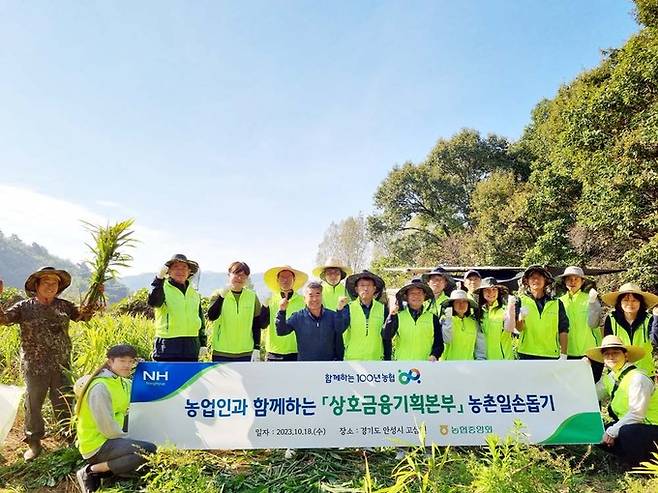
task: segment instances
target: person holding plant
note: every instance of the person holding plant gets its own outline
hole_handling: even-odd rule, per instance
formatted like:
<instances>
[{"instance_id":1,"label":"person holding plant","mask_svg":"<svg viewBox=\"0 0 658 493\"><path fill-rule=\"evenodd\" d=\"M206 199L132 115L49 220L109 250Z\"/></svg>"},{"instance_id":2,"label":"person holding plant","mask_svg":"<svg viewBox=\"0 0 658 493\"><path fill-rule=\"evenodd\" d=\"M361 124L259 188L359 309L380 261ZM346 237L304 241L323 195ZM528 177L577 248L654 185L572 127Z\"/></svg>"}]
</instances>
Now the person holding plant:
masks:
<instances>
[{"instance_id":1,"label":"person holding plant","mask_svg":"<svg viewBox=\"0 0 658 493\"><path fill-rule=\"evenodd\" d=\"M107 359L103 366L90 376L84 376L77 381L74 389L78 400L76 405L78 448L87 464L77 471L76 477L82 493L97 491L100 487L102 477L114 475L121 477L134 477L139 467L147 461L145 454L156 453L156 446L149 442L131 439L125 430L130 400L131 375L137 360L137 353L134 347L126 344L121 344L110 347L106 353Z\"/></svg>"},{"instance_id":2,"label":"person holding plant","mask_svg":"<svg viewBox=\"0 0 658 493\"><path fill-rule=\"evenodd\" d=\"M467 292L457 289L451 292L449 299L444 302L444 315L441 321L442 337L445 348L441 357L441 361L472 360L481 360L486 358L486 352L484 336Z\"/></svg>"},{"instance_id":3,"label":"person holding plant","mask_svg":"<svg viewBox=\"0 0 658 493\"><path fill-rule=\"evenodd\" d=\"M552 295L549 288L553 281L552 275L543 266L533 265L527 268L522 275L520 295L515 307L516 329L521 333L518 349L519 359L556 359L567 360L569 321L563 303Z\"/></svg>"},{"instance_id":4,"label":"person holding plant","mask_svg":"<svg viewBox=\"0 0 658 493\"><path fill-rule=\"evenodd\" d=\"M250 273L250 268L245 262L235 261L228 266L228 288L219 291L214 295L214 299L208 311L208 319L213 322L212 327L212 337L213 361L220 362L260 361L261 320L260 316L261 305L255 292L246 287Z\"/></svg>"},{"instance_id":5,"label":"person holding plant","mask_svg":"<svg viewBox=\"0 0 658 493\"><path fill-rule=\"evenodd\" d=\"M29 298L15 304L5 311L0 308L0 325L19 324L21 345L21 370L27 389L25 400L25 441L29 447L24 454L24 460L29 461L37 457L42 451L41 441L45 434L45 429L42 409L46 396L49 395L56 419L61 422L70 419L70 411L72 404L70 397L71 384L69 378L72 345L69 335L69 326L71 321L89 321L98 307L83 306L79 308L69 301L58 297L71 283L71 277L68 272L50 267L44 267L29 275L25 283L25 291ZM3 289L3 284L0 280L0 294Z\"/></svg>"},{"instance_id":6,"label":"person holding plant","mask_svg":"<svg viewBox=\"0 0 658 493\"><path fill-rule=\"evenodd\" d=\"M339 299L348 295L345 283L341 282L352 273L352 269L345 265L339 260L335 258L330 258L324 264L317 267L312 271L314 276L321 279L323 288L322 293L324 307L332 310L336 309Z\"/></svg>"},{"instance_id":7,"label":"person holding plant","mask_svg":"<svg viewBox=\"0 0 658 493\"><path fill-rule=\"evenodd\" d=\"M206 345L205 323L201 303L201 297L191 284L189 279L199 270L199 265L182 254L176 254L166 262L152 283L153 288L148 298L147 304L154 308L156 328L153 357L155 361L191 362L198 361L199 356L204 356L207 350Z\"/></svg>"},{"instance_id":8,"label":"person holding plant","mask_svg":"<svg viewBox=\"0 0 658 493\"><path fill-rule=\"evenodd\" d=\"M444 346L439 319L432 311L424 305L427 300L433 302L433 293L429 286L419 279L413 279L411 282L401 288L396 295L396 305L391 308L389 315L382 330L382 335L384 342L384 360L411 361L415 360L426 361L438 361L444 350Z\"/></svg>"},{"instance_id":9,"label":"person holding plant","mask_svg":"<svg viewBox=\"0 0 658 493\"><path fill-rule=\"evenodd\" d=\"M601 298L604 303L615 308L607 316L604 323L604 336L611 335L617 336L626 344L631 344L644 349L644 356L636 362L635 366L646 373L650 377L655 376L655 366L652 355L653 347L651 339L651 326L652 318L649 310L658 303L658 296L642 290L638 285L631 283L624 283L618 291L605 294Z\"/></svg>"},{"instance_id":10,"label":"person holding plant","mask_svg":"<svg viewBox=\"0 0 658 493\"><path fill-rule=\"evenodd\" d=\"M514 306L514 297L511 304L505 303L508 296L508 289L503 285L499 284L495 278L487 277L482 280L480 287L476 290L478 303L477 318L484 336L487 360L514 360L513 340L514 322L515 316L513 312Z\"/></svg>"},{"instance_id":11,"label":"person holding plant","mask_svg":"<svg viewBox=\"0 0 658 493\"><path fill-rule=\"evenodd\" d=\"M599 400L608 400L608 414L613 422L606 429L602 438L603 448L617 455L629 466L633 467L652 458L652 454L658 451L658 393L652 380L634 364L646 357L646 350L642 347L625 344L617 335L606 335L600 346L586 350L585 362L590 360L604 364L610 371L595 384Z\"/></svg>"},{"instance_id":12,"label":"person holding plant","mask_svg":"<svg viewBox=\"0 0 658 493\"><path fill-rule=\"evenodd\" d=\"M582 359L586 351L600 344L602 337L599 325L602 311L593 280L585 276L583 269L576 266L570 266L560 275L556 277L556 287L566 291L559 299L564 305L569 321L568 344L567 351L568 359ZM603 365L597 362L592 362L592 369L595 383L600 379L603 369Z\"/></svg>"}]
</instances>

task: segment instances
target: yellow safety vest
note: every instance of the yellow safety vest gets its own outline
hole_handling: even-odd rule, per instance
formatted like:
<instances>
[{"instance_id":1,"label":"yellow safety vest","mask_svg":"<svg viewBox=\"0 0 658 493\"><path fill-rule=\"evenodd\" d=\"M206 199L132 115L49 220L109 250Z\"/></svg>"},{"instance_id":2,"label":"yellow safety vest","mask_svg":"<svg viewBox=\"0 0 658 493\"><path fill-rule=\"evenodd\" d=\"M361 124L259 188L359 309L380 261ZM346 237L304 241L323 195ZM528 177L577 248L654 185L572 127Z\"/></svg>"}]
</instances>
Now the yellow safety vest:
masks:
<instances>
[{"instance_id":1,"label":"yellow safety vest","mask_svg":"<svg viewBox=\"0 0 658 493\"><path fill-rule=\"evenodd\" d=\"M281 354L292 354L297 353L297 346L296 337L294 331L288 335L282 336L277 335L275 324L275 320L279 309L280 295L277 293L270 298L269 305L270 318L269 325L265 331L265 348L268 353ZM286 312L286 320L294 313L301 310L305 307L304 298L295 292L290 299Z\"/></svg>"},{"instance_id":2,"label":"yellow safety vest","mask_svg":"<svg viewBox=\"0 0 658 493\"><path fill-rule=\"evenodd\" d=\"M256 303L256 293L250 289L244 288L236 301L235 293L228 289L225 294L220 316L213 323L213 352L217 352L229 354L241 354L253 351L254 347L252 328Z\"/></svg>"},{"instance_id":3,"label":"yellow safety vest","mask_svg":"<svg viewBox=\"0 0 658 493\"><path fill-rule=\"evenodd\" d=\"M559 335L559 301L556 299L549 299L545 304L543 310L540 314L534 299L526 295L521 295L520 298L522 306L527 307L529 311L528 315L525 319L525 329L521 332L520 341L518 352L524 354L536 356L558 358L560 354Z\"/></svg>"},{"instance_id":4,"label":"yellow safety vest","mask_svg":"<svg viewBox=\"0 0 658 493\"><path fill-rule=\"evenodd\" d=\"M395 346L394 359L399 361L408 360L419 360L426 361L430 356L434 339L434 314L424 310L415 322L408 309L406 308L398 313L398 329L394 346Z\"/></svg>"},{"instance_id":5,"label":"yellow safety vest","mask_svg":"<svg viewBox=\"0 0 658 493\"><path fill-rule=\"evenodd\" d=\"M200 300L200 296L192 286L188 285L185 293L170 283L168 278L163 285L165 300L161 306L154 309L155 319L155 336L159 338L192 337L198 337L202 322L199 314Z\"/></svg>"},{"instance_id":6,"label":"yellow safety vest","mask_svg":"<svg viewBox=\"0 0 658 493\"><path fill-rule=\"evenodd\" d=\"M381 335L382 328L384 323L384 306L380 301L373 300L370 310L368 319L366 318L359 299L353 301L348 305L350 312L350 325L344 334L345 348L344 360L383 360L384 353L383 342Z\"/></svg>"}]
</instances>

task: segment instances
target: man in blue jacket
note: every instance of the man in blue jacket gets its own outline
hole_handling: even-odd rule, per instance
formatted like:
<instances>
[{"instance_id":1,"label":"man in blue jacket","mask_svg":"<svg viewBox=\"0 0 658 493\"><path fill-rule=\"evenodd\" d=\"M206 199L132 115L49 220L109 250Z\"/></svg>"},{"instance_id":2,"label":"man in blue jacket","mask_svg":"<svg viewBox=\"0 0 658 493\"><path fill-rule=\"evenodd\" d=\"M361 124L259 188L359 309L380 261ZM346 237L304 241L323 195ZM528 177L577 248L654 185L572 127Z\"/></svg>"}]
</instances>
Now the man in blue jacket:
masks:
<instances>
[{"instance_id":1,"label":"man in blue jacket","mask_svg":"<svg viewBox=\"0 0 658 493\"><path fill-rule=\"evenodd\" d=\"M290 300L283 298L279 304L279 310L275 322L277 334L283 336L295 332L298 349L298 361L328 361L341 360L344 352L342 336L349 323L348 310L343 310L348 301L347 297L339 298L336 312L322 306L322 285L317 282L310 282L304 290L305 308L292 314L286 321L286 309Z\"/></svg>"}]
</instances>

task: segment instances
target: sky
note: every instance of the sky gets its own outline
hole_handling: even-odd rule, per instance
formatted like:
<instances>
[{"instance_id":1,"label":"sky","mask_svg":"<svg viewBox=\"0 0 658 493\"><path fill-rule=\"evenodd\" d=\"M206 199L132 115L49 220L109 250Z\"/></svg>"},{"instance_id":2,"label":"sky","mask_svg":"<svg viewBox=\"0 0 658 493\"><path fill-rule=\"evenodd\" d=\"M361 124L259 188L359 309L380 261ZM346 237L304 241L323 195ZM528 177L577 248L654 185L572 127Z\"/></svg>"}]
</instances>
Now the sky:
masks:
<instances>
[{"instance_id":1,"label":"sky","mask_svg":"<svg viewBox=\"0 0 658 493\"><path fill-rule=\"evenodd\" d=\"M449 138L464 127L517 139L528 124L532 108L582 71L600 63L602 49L621 46L637 29L631 1L518 0L352 1L251 1L29 2L0 0L0 231L46 246L53 254L78 262L88 257L84 244L89 238L79 220L103 224L131 217L136 220L135 235L139 240L131 273L154 272L176 252L199 261L202 269L223 272L232 260L245 260L255 273L283 263L308 271L313 267L319 243L330 223L360 213L371 214L374 190L396 164L422 161L439 138Z\"/></svg>"}]
</instances>

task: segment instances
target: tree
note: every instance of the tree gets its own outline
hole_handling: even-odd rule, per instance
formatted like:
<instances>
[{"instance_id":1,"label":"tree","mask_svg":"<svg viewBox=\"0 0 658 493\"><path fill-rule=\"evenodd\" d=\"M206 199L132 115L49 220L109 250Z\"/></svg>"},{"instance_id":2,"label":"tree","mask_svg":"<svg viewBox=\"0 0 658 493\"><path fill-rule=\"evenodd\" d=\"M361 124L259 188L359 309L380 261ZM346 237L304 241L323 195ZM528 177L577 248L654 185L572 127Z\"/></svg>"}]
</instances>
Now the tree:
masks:
<instances>
[{"instance_id":1,"label":"tree","mask_svg":"<svg viewBox=\"0 0 658 493\"><path fill-rule=\"evenodd\" d=\"M336 258L341 260L355 272L362 270L368 267L370 258L370 254L372 246L367 236L366 219L360 212L357 217L351 216L337 223L332 222L326 231L323 240L319 245L316 260L318 264L323 264L328 258Z\"/></svg>"}]
</instances>

